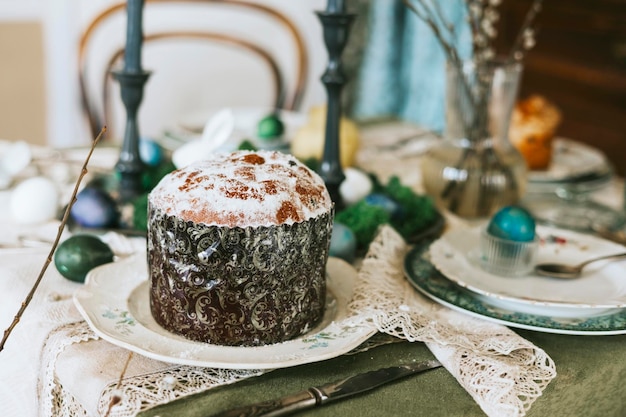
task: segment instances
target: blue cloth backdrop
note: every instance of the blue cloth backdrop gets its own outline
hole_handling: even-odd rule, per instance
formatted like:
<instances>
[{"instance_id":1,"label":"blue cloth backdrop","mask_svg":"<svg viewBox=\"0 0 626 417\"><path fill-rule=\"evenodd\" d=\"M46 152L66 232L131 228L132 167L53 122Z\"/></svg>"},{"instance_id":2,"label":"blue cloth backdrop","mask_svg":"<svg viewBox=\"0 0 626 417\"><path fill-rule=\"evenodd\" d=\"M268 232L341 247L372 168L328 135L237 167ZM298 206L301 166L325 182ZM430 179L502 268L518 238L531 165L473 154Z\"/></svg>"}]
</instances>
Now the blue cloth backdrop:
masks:
<instances>
[{"instance_id":1,"label":"blue cloth backdrop","mask_svg":"<svg viewBox=\"0 0 626 417\"><path fill-rule=\"evenodd\" d=\"M372 0L370 8L368 37L358 78L353 111L353 115L358 118L389 116L396 116L404 120L411 121L436 131L442 131L444 126L445 72L445 54L429 27L399 0ZM447 20L455 27L457 48L462 58L468 58L471 52L470 31L465 19L466 13L464 0L425 0L440 2L440 6Z\"/></svg>"}]
</instances>

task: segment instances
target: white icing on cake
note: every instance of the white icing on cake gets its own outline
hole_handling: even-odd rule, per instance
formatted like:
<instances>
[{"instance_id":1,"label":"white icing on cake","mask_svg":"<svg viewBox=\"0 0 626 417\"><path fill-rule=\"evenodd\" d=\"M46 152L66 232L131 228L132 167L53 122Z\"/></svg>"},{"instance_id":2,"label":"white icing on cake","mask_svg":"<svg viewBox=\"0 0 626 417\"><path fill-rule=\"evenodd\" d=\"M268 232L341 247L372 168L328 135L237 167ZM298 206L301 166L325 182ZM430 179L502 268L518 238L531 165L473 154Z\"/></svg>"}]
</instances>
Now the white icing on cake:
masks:
<instances>
[{"instance_id":1,"label":"white icing on cake","mask_svg":"<svg viewBox=\"0 0 626 417\"><path fill-rule=\"evenodd\" d=\"M329 212L332 206L332 202L323 180L313 171L297 160L294 156L272 151L239 151L231 153L216 153L209 159L197 162L166 175L152 191L149 196L149 201L152 206L163 211L169 215L202 224L234 227L263 226L301 222Z\"/></svg>"}]
</instances>

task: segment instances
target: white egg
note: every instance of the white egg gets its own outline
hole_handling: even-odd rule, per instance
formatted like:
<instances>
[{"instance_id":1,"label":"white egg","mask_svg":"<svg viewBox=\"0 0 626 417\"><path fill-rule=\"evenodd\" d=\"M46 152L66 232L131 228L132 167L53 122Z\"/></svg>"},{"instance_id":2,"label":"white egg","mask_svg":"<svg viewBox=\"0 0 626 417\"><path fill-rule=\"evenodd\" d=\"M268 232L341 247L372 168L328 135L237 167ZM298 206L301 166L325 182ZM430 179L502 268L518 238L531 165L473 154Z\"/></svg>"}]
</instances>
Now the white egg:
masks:
<instances>
[{"instance_id":1,"label":"white egg","mask_svg":"<svg viewBox=\"0 0 626 417\"><path fill-rule=\"evenodd\" d=\"M27 167L31 161L32 157L32 153L29 145L25 141L20 141L12 144L9 148L6 153L3 154L1 159L0 164L5 172L12 176L14 176Z\"/></svg>"},{"instance_id":2,"label":"white egg","mask_svg":"<svg viewBox=\"0 0 626 417\"><path fill-rule=\"evenodd\" d=\"M52 181L44 177L33 177L18 184L12 192L10 202L10 211L13 218L17 223L28 224L41 223L55 218L59 204L59 195L55 185Z\"/></svg>"},{"instance_id":3,"label":"white egg","mask_svg":"<svg viewBox=\"0 0 626 417\"><path fill-rule=\"evenodd\" d=\"M345 179L340 186L340 193L344 203L348 206L353 205L364 198L371 193L373 186L372 180L370 178L366 173L356 168L349 167L344 169Z\"/></svg>"}]
</instances>

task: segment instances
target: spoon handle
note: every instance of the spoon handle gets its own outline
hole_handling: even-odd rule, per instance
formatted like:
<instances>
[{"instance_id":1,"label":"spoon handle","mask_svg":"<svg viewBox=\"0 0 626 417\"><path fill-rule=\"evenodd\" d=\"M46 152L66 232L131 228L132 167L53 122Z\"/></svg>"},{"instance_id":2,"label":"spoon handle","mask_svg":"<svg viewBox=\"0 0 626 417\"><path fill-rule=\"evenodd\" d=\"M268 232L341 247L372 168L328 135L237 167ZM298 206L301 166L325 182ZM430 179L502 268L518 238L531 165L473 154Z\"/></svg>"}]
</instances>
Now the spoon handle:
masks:
<instances>
[{"instance_id":1,"label":"spoon handle","mask_svg":"<svg viewBox=\"0 0 626 417\"><path fill-rule=\"evenodd\" d=\"M626 252L622 253L618 253L618 254L607 255L603 256L594 258L586 261L579 264L580 269L581 268L593 262L600 261L600 260L613 259L626 258Z\"/></svg>"}]
</instances>

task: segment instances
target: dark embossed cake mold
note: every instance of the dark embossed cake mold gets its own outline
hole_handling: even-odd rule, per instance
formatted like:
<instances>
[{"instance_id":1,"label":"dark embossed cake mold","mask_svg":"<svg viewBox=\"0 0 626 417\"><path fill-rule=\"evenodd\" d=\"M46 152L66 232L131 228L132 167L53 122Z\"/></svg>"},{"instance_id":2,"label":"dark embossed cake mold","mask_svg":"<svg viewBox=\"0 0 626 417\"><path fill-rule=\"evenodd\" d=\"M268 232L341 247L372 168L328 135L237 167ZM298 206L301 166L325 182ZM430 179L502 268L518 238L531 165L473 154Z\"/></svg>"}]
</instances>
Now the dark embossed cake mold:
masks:
<instances>
[{"instance_id":1,"label":"dark embossed cake mold","mask_svg":"<svg viewBox=\"0 0 626 417\"><path fill-rule=\"evenodd\" d=\"M239 346L254 346L282 342L298 336L313 328L323 318L326 294L326 268L333 215L332 209L326 213L299 223L250 227L232 227L209 225L182 220L149 206L148 259L151 280L150 297L151 312L157 323L167 330L193 340L221 345Z\"/></svg>"}]
</instances>

